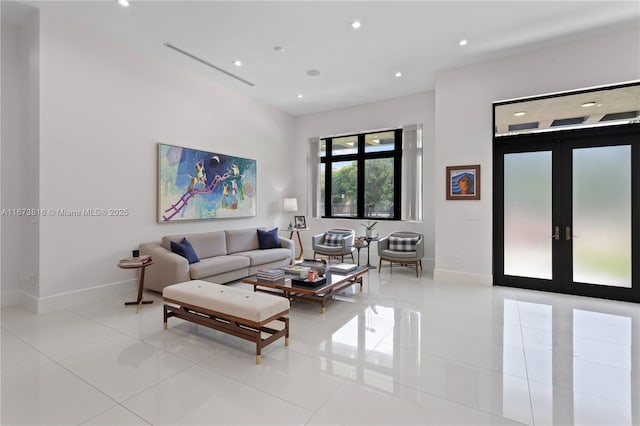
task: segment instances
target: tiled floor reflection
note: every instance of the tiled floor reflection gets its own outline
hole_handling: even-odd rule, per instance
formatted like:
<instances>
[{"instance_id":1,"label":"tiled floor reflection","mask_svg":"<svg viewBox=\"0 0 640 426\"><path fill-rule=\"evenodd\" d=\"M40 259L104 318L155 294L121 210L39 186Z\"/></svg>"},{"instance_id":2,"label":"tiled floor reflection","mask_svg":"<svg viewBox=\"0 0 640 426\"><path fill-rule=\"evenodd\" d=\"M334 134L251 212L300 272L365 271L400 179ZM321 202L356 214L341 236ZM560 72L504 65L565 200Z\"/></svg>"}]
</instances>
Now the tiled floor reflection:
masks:
<instances>
[{"instance_id":1,"label":"tiled floor reflection","mask_svg":"<svg viewBox=\"0 0 640 426\"><path fill-rule=\"evenodd\" d=\"M292 302L290 347L279 341L263 350L263 364L255 365L252 344L172 317L168 331L162 331L162 303L158 295L148 294L156 303L144 306L139 314L122 304L131 294L40 316L15 307L1 310L1 424L86 424L97 425L188 424L427 425L533 424L538 425L640 425L640 305L507 288L433 282L428 273L417 279L412 271L399 269L370 272L363 293L351 289L329 304L324 316L316 305Z\"/></svg>"}]
</instances>

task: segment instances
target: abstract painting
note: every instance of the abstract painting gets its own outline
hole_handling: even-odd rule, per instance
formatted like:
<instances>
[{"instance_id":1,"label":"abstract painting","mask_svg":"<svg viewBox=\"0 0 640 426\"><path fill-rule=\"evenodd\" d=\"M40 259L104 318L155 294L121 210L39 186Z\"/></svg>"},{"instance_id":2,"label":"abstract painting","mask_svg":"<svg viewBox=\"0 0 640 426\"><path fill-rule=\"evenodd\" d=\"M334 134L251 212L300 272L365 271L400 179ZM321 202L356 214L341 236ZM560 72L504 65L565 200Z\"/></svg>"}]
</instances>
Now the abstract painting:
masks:
<instances>
[{"instance_id":1,"label":"abstract painting","mask_svg":"<svg viewBox=\"0 0 640 426\"><path fill-rule=\"evenodd\" d=\"M255 160L164 144L159 143L158 148L158 222L163 223L190 220L245 217L256 216L256 180L257 176Z\"/></svg>"}]
</instances>

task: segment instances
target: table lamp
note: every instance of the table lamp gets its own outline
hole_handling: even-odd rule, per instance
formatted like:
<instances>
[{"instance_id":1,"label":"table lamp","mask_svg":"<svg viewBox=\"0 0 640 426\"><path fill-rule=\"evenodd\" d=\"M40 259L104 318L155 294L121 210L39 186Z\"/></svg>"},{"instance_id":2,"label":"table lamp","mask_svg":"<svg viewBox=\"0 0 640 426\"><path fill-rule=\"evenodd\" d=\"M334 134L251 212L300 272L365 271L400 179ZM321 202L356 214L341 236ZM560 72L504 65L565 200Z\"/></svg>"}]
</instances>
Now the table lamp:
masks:
<instances>
[{"instance_id":1,"label":"table lamp","mask_svg":"<svg viewBox=\"0 0 640 426\"><path fill-rule=\"evenodd\" d=\"M286 212L294 212L298 211L298 209L297 198L285 198L283 202L283 210ZM289 229L293 229L293 225L291 221L289 224Z\"/></svg>"}]
</instances>

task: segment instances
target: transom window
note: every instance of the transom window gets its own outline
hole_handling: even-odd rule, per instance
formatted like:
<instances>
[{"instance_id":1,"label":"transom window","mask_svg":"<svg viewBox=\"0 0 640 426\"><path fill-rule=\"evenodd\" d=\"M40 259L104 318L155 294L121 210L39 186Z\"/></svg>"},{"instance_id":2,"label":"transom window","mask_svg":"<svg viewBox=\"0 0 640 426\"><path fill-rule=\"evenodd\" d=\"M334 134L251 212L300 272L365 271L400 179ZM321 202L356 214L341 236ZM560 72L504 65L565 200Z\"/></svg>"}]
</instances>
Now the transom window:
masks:
<instances>
[{"instance_id":1,"label":"transom window","mask_svg":"<svg viewBox=\"0 0 640 426\"><path fill-rule=\"evenodd\" d=\"M402 142L402 129L391 130L320 139L320 173L321 201L325 205L320 207L324 217L343 218L400 220L400 194Z\"/></svg>"}]
</instances>

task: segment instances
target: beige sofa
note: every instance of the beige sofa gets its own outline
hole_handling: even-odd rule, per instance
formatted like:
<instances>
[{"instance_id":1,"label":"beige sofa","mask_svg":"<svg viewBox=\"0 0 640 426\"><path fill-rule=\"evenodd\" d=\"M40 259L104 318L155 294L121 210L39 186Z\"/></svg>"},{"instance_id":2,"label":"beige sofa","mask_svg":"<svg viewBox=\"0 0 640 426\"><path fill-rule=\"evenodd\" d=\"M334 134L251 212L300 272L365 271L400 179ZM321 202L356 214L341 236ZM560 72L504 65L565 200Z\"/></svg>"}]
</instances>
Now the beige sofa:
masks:
<instances>
[{"instance_id":1,"label":"beige sofa","mask_svg":"<svg viewBox=\"0 0 640 426\"><path fill-rule=\"evenodd\" d=\"M280 238L281 248L260 249L257 232L257 228L216 231L198 233L169 235L162 237L162 241L146 242L139 245L141 255L151 255L155 264L146 268L144 288L160 292L166 286L191 280L203 280L220 284L238 280L257 273L259 269L274 268L291 264L295 256L295 242L286 238ZM180 242L184 237L190 242L200 260L196 263L189 264L187 259L171 251L171 241Z\"/></svg>"}]
</instances>

